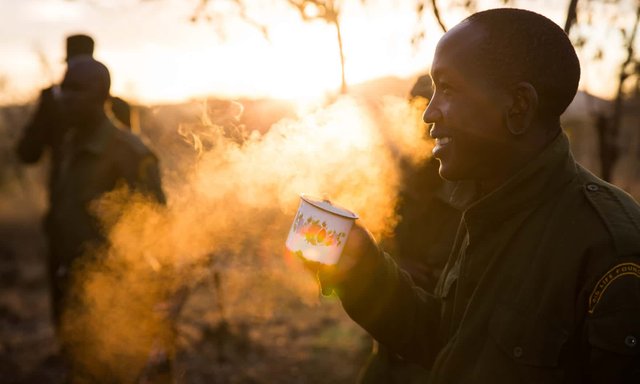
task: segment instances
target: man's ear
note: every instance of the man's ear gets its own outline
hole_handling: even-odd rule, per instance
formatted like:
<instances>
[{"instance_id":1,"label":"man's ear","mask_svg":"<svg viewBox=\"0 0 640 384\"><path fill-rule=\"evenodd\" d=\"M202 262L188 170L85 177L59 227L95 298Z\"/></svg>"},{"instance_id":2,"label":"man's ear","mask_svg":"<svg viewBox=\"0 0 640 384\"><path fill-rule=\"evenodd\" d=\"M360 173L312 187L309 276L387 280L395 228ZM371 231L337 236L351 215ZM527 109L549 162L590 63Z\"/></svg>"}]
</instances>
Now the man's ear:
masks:
<instances>
[{"instance_id":1,"label":"man's ear","mask_svg":"<svg viewBox=\"0 0 640 384\"><path fill-rule=\"evenodd\" d=\"M535 88L529 82L520 82L513 86L511 90L512 103L507 111L506 119L507 127L512 134L518 136L526 133L532 124L538 109L538 94Z\"/></svg>"}]
</instances>

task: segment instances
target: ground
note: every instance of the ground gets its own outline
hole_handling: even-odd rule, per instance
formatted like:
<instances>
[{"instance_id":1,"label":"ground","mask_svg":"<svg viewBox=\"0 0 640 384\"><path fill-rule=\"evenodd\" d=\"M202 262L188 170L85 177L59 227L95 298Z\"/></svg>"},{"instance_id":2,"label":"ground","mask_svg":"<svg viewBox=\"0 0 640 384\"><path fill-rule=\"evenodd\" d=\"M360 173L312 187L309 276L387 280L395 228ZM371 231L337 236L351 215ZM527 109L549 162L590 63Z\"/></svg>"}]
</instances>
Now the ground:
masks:
<instances>
[{"instance_id":1,"label":"ground","mask_svg":"<svg viewBox=\"0 0 640 384\"><path fill-rule=\"evenodd\" d=\"M204 279L193 287L178 319L179 345L177 363L177 383L353 383L371 348L371 340L343 311L337 299L313 296L314 281L312 276L296 270L298 284L282 284L282 276L292 275L287 271L281 272L279 277L273 277L274 265L261 265L248 270L234 266L216 266L222 282L216 286L215 279ZM13 151L20 127L24 126L32 107L3 108L0 117L0 132L5 139L0 142L0 192L0 383L48 383L55 384L64 382L64 371L50 317L49 294L46 273L46 243L41 224L46 205L45 191L46 166L24 167L18 163ZM185 117L175 111L166 116L159 112L156 120L169 127L167 135L160 126L150 142L163 149L159 155L168 179L192 163L176 162L168 148L193 153L193 148L176 142L175 128ZM281 261L284 239L275 238L269 245L262 247L260 259ZM271 119L261 116L261 125L271 125ZM288 112L284 105L278 113L279 119ZM303 294L296 292L298 285L308 291ZM149 122L144 126L154 126Z\"/></svg>"},{"instance_id":2,"label":"ground","mask_svg":"<svg viewBox=\"0 0 640 384\"><path fill-rule=\"evenodd\" d=\"M365 360L371 345L370 339L344 313L337 300L332 298L322 298L310 306L292 294L289 300L286 292L278 293L278 305L270 304L267 312L251 316L248 312L229 310L225 314L221 314L219 298L212 280L200 284L191 292L179 319L178 383L353 383L361 366ZM48 290L45 271L46 242L40 229L41 209L24 204L17 200L9 207L5 205L0 206L0 320L0 383L63 383L64 370L57 353L58 349L49 314Z\"/></svg>"}]
</instances>

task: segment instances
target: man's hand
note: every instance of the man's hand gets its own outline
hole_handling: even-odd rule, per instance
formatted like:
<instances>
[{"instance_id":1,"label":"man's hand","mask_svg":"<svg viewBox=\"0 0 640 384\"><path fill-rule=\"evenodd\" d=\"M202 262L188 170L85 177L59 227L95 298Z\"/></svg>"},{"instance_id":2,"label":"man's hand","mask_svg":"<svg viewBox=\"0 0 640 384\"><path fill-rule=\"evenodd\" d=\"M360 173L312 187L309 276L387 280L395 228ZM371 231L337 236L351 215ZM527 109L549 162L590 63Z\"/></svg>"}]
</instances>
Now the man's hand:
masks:
<instances>
[{"instance_id":1,"label":"man's hand","mask_svg":"<svg viewBox=\"0 0 640 384\"><path fill-rule=\"evenodd\" d=\"M374 258L378 255L379 251L376 241L368 230L356 222L353 226L348 236L343 250L337 264L333 265L324 264L316 261L305 259L300 252L295 254L302 262L307 269L317 276L322 290L322 295L331 295L334 287L349 279L351 274L358 265L366 265L367 258Z\"/></svg>"},{"instance_id":2,"label":"man's hand","mask_svg":"<svg viewBox=\"0 0 640 384\"><path fill-rule=\"evenodd\" d=\"M356 222L353 226L348 236L340 258L335 266L336 274L344 275L348 275L354 267L364 260L367 257L371 257L375 255L379 252L377 244L372 234L367 229Z\"/></svg>"},{"instance_id":3,"label":"man's hand","mask_svg":"<svg viewBox=\"0 0 640 384\"><path fill-rule=\"evenodd\" d=\"M335 287L353 277L352 273L357 266L366 262L368 257L375 257L379 251L374 238L368 230L356 222L352 228L348 236L343 251L336 265L326 265L312 262L317 274L321 287L323 295L330 295Z\"/></svg>"}]
</instances>

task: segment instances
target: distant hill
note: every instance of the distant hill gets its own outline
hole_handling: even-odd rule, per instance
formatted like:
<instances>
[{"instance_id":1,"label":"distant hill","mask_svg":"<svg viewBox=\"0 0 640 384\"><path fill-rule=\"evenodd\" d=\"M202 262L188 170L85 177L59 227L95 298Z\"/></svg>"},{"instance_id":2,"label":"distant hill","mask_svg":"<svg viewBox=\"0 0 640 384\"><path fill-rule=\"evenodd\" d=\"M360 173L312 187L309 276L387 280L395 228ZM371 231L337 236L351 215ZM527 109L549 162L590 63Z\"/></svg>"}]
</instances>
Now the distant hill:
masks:
<instances>
[{"instance_id":1,"label":"distant hill","mask_svg":"<svg viewBox=\"0 0 640 384\"><path fill-rule=\"evenodd\" d=\"M411 89L417 79L418 75L412 78L401 78L393 76L386 76L388 77L377 78L365 82L349 85L349 93L360 97L371 98L387 95L402 97L408 97Z\"/></svg>"}]
</instances>

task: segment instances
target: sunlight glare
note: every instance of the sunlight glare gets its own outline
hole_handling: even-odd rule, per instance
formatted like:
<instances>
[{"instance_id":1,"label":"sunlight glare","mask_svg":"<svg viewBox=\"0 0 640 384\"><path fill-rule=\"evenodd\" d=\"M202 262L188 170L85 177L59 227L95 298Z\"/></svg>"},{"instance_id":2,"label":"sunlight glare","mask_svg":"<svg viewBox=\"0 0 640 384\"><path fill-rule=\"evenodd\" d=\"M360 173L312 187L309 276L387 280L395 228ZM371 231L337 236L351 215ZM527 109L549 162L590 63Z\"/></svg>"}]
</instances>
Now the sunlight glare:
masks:
<instances>
[{"instance_id":1,"label":"sunlight glare","mask_svg":"<svg viewBox=\"0 0 640 384\"><path fill-rule=\"evenodd\" d=\"M80 8L66 2L52 1L43 1L36 3L29 3L29 12L37 19L48 22L52 22L69 21L78 19L82 16L82 12Z\"/></svg>"},{"instance_id":2,"label":"sunlight glare","mask_svg":"<svg viewBox=\"0 0 640 384\"><path fill-rule=\"evenodd\" d=\"M230 97L248 96L257 98L264 97L291 100L302 106L314 105L328 93L338 91L340 84L340 63L336 40L330 34L328 39L326 26L319 24L304 29L305 33L292 34L290 28L275 29L271 32L274 37L270 43L260 39L248 39L241 44L231 42L208 49L206 43L197 48L197 43L185 48L180 54L160 44L147 44L134 53L105 52L105 56L109 56L114 75L113 89L117 91L133 86L134 98L158 102L175 101L215 94ZM129 73L129 77L118 77L117 73Z\"/></svg>"}]
</instances>

